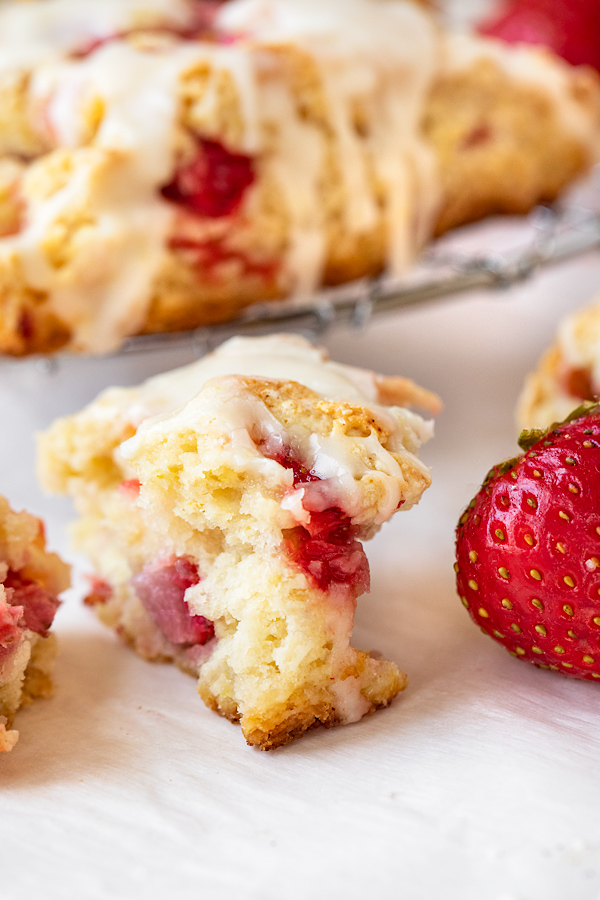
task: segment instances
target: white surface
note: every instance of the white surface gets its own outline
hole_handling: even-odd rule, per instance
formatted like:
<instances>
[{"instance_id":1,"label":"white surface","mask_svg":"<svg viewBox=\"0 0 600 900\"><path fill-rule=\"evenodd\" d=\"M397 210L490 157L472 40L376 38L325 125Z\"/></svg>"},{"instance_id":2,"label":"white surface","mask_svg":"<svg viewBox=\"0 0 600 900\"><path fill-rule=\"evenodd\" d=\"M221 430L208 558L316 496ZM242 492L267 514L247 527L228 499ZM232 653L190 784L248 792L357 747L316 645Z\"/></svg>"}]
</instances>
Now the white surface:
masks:
<instances>
[{"instance_id":1,"label":"white surface","mask_svg":"<svg viewBox=\"0 0 600 900\"><path fill-rule=\"evenodd\" d=\"M18 714L21 739L13 752L0 758L1 803L0 850L3 900L82 898L305 898L401 897L405 900L563 900L600 897L600 778L600 691L596 685L573 682L515 660L472 625L454 592L453 533L456 520L492 463L514 452L513 407L524 375L550 339L559 315L588 301L600 288L600 258L592 256L554 270L508 294L471 297L375 321L365 332L339 331L326 342L336 360L409 376L442 394L447 407L423 456L433 469L434 483L419 508L398 516L371 545L373 592L360 602L355 635L358 646L380 649L409 673L409 689L388 709L350 727L314 732L289 747L265 755L246 747L239 730L204 708L190 679L174 669L143 663L71 596L56 618L60 649L57 696ZM131 383L187 359L167 352L150 357L68 362L51 374L30 363L0 364L0 493L46 517L51 545L66 552L65 524L70 516L68 502L41 496L33 474L33 434L58 414L77 409L108 383Z\"/></svg>"}]
</instances>

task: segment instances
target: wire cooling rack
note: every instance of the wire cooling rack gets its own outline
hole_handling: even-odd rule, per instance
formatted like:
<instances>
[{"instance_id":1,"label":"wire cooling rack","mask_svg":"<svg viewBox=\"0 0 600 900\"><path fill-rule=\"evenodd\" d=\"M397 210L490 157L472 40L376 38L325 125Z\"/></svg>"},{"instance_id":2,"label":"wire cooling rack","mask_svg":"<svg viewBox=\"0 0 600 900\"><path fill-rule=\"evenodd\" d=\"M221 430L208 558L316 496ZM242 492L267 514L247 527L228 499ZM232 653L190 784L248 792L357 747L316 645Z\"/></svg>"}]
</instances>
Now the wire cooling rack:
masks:
<instances>
[{"instance_id":1,"label":"wire cooling rack","mask_svg":"<svg viewBox=\"0 0 600 900\"><path fill-rule=\"evenodd\" d=\"M454 232L431 245L415 268L400 280L384 276L374 279L365 279L321 292L308 298L256 304L229 322L185 332L139 336L128 339L118 353L139 353L189 344L198 353L202 353L234 335L261 335L281 331L301 333L314 337L337 324L362 327L374 316L391 313L430 302L448 300L468 292L505 289L531 278L539 271L593 250L600 250L600 167L588 179L557 205L536 207L526 218L511 217L485 221Z\"/></svg>"}]
</instances>

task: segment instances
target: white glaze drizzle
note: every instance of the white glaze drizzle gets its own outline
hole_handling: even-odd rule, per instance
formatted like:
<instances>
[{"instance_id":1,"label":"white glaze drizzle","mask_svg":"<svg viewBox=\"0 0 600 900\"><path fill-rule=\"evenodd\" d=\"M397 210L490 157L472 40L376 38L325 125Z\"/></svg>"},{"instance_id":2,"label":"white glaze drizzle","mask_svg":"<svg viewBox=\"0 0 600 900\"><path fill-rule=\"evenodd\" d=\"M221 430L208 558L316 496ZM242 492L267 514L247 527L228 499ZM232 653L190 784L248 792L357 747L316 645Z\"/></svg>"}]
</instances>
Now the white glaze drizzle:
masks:
<instances>
[{"instance_id":1,"label":"white glaze drizzle","mask_svg":"<svg viewBox=\"0 0 600 900\"><path fill-rule=\"evenodd\" d=\"M150 380L139 388L107 392L100 401L101 408L111 403L127 413L129 419L139 425L136 435L121 445L118 456L132 462L148 443L168 434L205 428L211 422L227 439L222 452L230 465L241 471L269 474L287 490L292 488L292 474L261 453L256 445L262 441L274 446L291 448L323 480L297 488L295 498L288 495L282 507L282 528L305 519L305 508L316 510L338 505L356 522L380 525L392 516L402 499L405 510L418 501L422 489L406 484L399 464L391 452L408 457L427 478L428 470L414 455L422 442L432 435L432 426L413 413L396 407L381 408L361 392L357 383L349 377L350 367L340 367L328 362L321 351L300 338L275 336L257 339L237 338L226 343L216 352L194 364ZM312 434L301 421L285 428L258 398L245 389L238 375L252 375L302 383L324 397L364 405L391 433L386 450L374 434L364 437L336 431L327 436ZM366 506L359 480L366 476L380 485L381 495L376 510ZM360 455L360 449L367 450L368 465ZM359 370L359 379L364 379L365 371Z\"/></svg>"},{"instance_id":2,"label":"white glaze drizzle","mask_svg":"<svg viewBox=\"0 0 600 900\"><path fill-rule=\"evenodd\" d=\"M189 16L189 7L185 0L93 0L86 2L79 0L30 0L30 2L0 2L0 79L4 73L32 68L41 62L67 54L93 40L102 39L133 27L150 26L166 21L175 26L184 26Z\"/></svg>"}]
</instances>

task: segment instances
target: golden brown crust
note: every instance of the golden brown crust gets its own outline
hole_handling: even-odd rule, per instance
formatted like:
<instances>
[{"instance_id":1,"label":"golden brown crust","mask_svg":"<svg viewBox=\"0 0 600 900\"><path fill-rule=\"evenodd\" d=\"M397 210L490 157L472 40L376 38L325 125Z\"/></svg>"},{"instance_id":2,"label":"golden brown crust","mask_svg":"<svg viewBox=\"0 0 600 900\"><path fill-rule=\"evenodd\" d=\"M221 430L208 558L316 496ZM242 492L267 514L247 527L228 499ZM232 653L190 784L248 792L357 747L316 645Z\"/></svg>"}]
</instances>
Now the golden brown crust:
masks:
<instances>
[{"instance_id":1,"label":"golden brown crust","mask_svg":"<svg viewBox=\"0 0 600 900\"><path fill-rule=\"evenodd\" d=\"M378 390L378 400L382 405L414 406L425 410L434 415L439 414L443 407L441 399L438 395L418 385L410 379L398 376L376 376L376 383Z\"/></svg>"},{"instance_id":2,"label":"golden brown crust","mask_svg":"<svg viewBox=\"0 0 600 900\"><path fill-rule=\"evenodd\" d=\"M248 715L241 714L234 702L217 698L201 680L198 688L199 694L208 707L233 723L240 725L248 745L266 751L287 745L310 730L319 727L331 728L344 722L336 708L336 699L330 695L324 695L317 702L300 691L293 693L284 707L269 708L268 716L255 712ZM371 704L366 714L371 714L390 705L393 700L408 685L408 678L392 663L387 663L383 676L362 687L362 695ZM349 668L343 677L364 678L371 656L358 650L356 664Z\"/></svg>"}]
</instances>

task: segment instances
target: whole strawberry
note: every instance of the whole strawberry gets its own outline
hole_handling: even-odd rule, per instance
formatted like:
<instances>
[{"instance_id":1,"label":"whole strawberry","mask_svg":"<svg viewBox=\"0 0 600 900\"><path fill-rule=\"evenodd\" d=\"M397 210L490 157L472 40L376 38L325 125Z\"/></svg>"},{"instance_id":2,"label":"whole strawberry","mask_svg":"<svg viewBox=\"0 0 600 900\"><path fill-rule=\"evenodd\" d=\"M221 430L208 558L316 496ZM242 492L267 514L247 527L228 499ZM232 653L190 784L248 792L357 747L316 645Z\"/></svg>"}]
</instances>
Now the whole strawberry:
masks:
<instances>
[{"instance_id":1,"label":"whole strawberry","mask_svg":"<svg viewBox=\"0 0 600 900\"><path fill-rule=\"evenodd\" d=\"M524 433L519 442L526 453L491 470L480 490L459 521L457 529L457 588L462 601L480 628L505 646L511 653L543 668L550 668L579 679L600 679L600 406L588 404L548 432Z\"/></svg>"}]
</instances>

